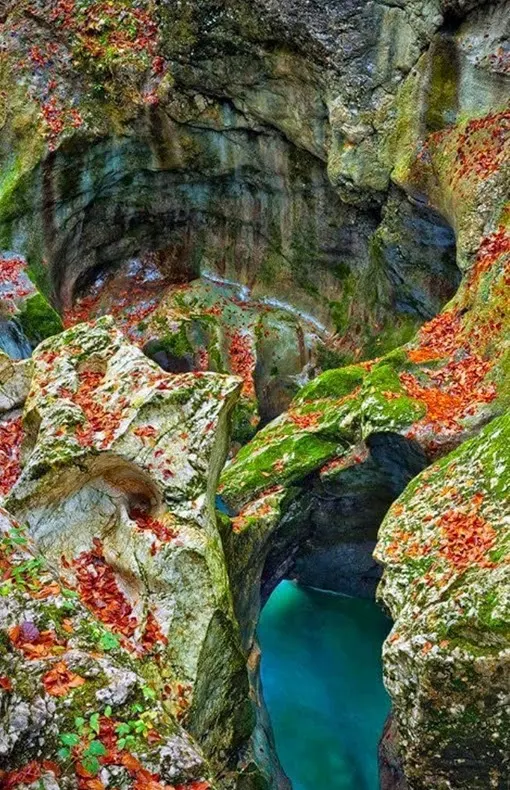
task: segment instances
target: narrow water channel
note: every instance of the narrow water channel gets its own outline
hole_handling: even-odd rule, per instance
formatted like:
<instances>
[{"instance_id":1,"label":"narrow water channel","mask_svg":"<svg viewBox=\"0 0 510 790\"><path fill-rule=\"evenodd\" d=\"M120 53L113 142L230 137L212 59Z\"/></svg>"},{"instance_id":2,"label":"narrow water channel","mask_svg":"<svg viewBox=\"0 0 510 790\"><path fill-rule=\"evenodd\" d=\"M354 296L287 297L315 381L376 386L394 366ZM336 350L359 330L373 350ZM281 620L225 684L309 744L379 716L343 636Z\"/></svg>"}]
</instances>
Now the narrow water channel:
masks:
<instances>
[{"instance_id":1,"label":"narrow water channel","mask_svg":"<svg viewBox=\"0 0 510 790\"><path fill-rule=\"evenodd\" d=\"M259 625L259 637L262 649L262 678L265 698L273 725L278 754L295 790L316 790L321 787L331 790L378 790L377 745L389 707L389 699L382 683L381 646L391 624L374 602L346 597L302 587L287 581L279 585L264 608Z\"/></svg>"}]
</instances>

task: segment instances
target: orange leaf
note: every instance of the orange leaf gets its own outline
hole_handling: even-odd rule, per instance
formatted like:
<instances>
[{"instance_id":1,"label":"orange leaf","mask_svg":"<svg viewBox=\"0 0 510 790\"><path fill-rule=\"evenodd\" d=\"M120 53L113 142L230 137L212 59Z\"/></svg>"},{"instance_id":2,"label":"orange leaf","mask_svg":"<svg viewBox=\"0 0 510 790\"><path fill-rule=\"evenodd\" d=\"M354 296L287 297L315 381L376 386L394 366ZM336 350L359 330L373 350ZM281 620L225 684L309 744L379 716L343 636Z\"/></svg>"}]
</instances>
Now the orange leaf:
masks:
<instances>
[{"instance_id":1,"label":"orange leaf","mask_svg":"<svg viewBox=\"0 0 510 790\"><path fill-rule=\"evenodd\" d=\"M141 763L132 755L128 753L123 753L121 759L122 764L130 771L137 771L142 768Z\"/></svg>"},{"instance_id":2,"label":"orange leaf","mask_svg":"<svg viewBox=\"0 0 510 790\"><path fill-rule=\"evenodd\" d=\"M53 582L43 587L31 596L39 600L43 600L53 595L59 595L61 591L60 585L56 582Z\"/></svg>"},{"instance_id":3,"label":"orange leaf","mask_svg":"<svg viewBox=\"0 0 510 790\"><path fill-rule=\"evenodd\" d=\"M56 664L53 669L46 673L43 677L43 683L47 692L54 696L63 696L67 694L70 689L79 687L85 683L85 679L77 674L70 671L65 662L61 661Z\"/></svg>"}]
</instances>

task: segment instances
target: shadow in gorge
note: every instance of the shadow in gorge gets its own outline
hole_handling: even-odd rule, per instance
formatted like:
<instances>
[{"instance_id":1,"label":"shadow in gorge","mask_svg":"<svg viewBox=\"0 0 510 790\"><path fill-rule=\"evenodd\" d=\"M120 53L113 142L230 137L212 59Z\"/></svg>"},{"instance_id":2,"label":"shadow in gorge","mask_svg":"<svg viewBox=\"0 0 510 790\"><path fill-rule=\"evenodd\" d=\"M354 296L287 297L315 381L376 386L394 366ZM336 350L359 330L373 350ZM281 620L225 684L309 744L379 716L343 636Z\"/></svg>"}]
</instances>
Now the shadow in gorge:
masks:
<instances>
[{"instance_id":1,"label":"shadow in gorge","mask_svg":"<svg viewBox=\"0 0 510 790\"><path fill-rule=\"evenodd\" d=\"M314 790L318 787L327 787L333 790L378 790L377 746L390 705L382 680L381 646L390 628L390 622L374 602L320 591L284 581L276 589L262 611L258 631L262 654L261 673L264 697L272 724L278 756L295 790Z\"/></svg>"},{"instance_id":2,"label":"shadow in gorge","mask_svg":"<svg viewBox=\"0 0 510 790\"><path fill-rule=\"evenodd\" d=\"M389 507L418 473L429 463L417 442L392 432L374 433L358 446L350 464L332 467L326 476L319 471L308 476L294 490L280 510L279 521L257 530L243 530L237 534L225 523L223 543L229 566L235 607L244 647L249 655L252 689L257 705L257 722L253 742L258 764L268 773L278 767L275 752L299 790L306 790L319 782L339 790L373 790L377 784L377 746L389 706L381 681L381 646L391 625L373 599L381 570L372 557L378 530ZM262 657L262 687L259 672L260 650L255 634L258 626ZM227 508L219 497L216 505L225 512ZM288 787L279 774L277 787ZM306 781L295 774L299 769Z\"/></svg>"}]
</instances>

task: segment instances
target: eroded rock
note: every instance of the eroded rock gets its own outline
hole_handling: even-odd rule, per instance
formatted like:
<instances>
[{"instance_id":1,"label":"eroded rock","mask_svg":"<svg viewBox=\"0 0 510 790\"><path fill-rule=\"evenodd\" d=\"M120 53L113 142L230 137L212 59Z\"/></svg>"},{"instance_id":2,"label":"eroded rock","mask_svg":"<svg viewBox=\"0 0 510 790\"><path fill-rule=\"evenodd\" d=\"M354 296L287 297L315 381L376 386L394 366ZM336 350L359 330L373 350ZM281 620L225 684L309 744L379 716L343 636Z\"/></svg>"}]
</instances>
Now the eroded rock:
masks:
<instances>
[{"instance_id":1,"label":"eroded rock","mask_svg":"<svg viewBox=\"0 0 510 790\"><path fill-rule=\"evenodd\" d=\"M33 357L34 372L24 414L27 451L21 475L6 500L7 507L27 525L39 552L92 614L87 616L98 641L98 650L124 650L133 657L129 668L83 652L67 638L65 652L56 641L56 653L66 655L56 666L55 684L91 689L90 709L99 711L129 707L139 691L139 661L149 684L147 701L161 698L168 713L185 722L213 764L235 765L237 747L245 741L252 728L252 707L248 695L248 676L233 613L221 543L216 528L213 504L216 482L227 447L227 419L241 386L236 378L207 373L175 376L164 373L116 330L110 318L91 325L80 325L39 346ZM163 763L147 763L138 748L133 751L142 764L168 781L197 780L208 768L185 735L165 750ZM23 620L33 622L31 640L38 642L41 632L36 611L25 610ZM28 732L29 702L12 713ZM23 628L14 644L23 652ZM56 715L45 731L45 738L58 722ZM47 745L46 759L54 759L53 745ZM16 766L15 756L4 762L9 770ZM213 661L222 671L210 671Z\"/></svg>"}]
</instances>

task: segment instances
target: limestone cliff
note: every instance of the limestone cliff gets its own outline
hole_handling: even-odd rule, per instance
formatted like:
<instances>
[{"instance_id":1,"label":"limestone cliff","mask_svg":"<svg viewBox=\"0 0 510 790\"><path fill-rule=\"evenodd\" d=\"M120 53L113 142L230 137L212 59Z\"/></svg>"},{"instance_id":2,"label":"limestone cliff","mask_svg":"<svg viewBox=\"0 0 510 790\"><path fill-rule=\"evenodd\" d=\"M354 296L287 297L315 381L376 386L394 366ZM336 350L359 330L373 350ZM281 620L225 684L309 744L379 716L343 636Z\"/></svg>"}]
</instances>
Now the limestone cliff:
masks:
<instances>
[{"instance_id":1,"label":"limestone cliff","mask_svg":"<svg viewBox=\"0 0 510 790\"><path fill-rule=\"evenodd\" d=\"M380 748L384 790L502 790L509 781L508 670L508 470L510 194L510 7L507 1L413 0L398 3L213 0L20 0L0 8L0 245L1 348L14 358L33 357L19 362L2 355L0 381L4 585L0 761L5 787L134 788L174 785L252 788L283 786L259 687L255 628L262 600L284 576L346 592L371 596L384 568L378 594L396 622L384 649L385 676L394 709ZM213 513L218 478L229 448L233 456L222 474L218 502L229 515Z\"/></svg>"}]
</instances>

